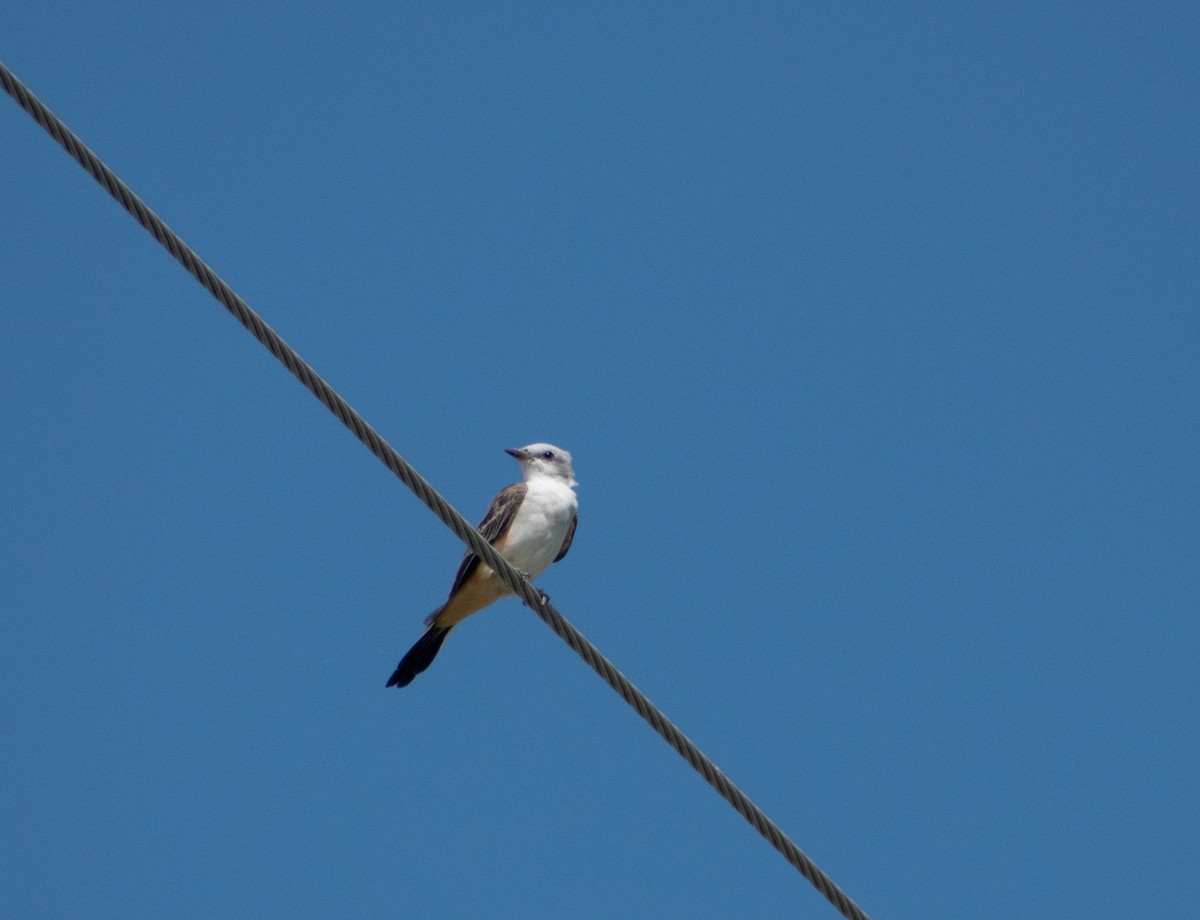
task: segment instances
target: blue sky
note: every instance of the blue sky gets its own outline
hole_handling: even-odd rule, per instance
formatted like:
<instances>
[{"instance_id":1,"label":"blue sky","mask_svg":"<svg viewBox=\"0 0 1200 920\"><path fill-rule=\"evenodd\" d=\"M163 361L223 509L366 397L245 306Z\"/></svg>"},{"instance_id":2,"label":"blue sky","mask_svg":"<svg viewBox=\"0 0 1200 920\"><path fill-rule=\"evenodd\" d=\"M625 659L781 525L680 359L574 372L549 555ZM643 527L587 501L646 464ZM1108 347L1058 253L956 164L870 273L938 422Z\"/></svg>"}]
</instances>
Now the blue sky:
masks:
<instances>
[{"instance_id":1,"label":"blue sky","mask_svg":"<svg viewBox=\"0 0 1200 920\"><path fill-rule=\"evenodd\" d=\"M1200 19L1193 5L728 4L254 5L217 2L200 8L134 2L74 10L32 5L7 14L0 57L472 521L517 469L501 448L546 439L575 453L582 515L572 554L539 582L563 611L873 917L1182 916L1196 901L1200 566L1197 47ZM486 916L833 917L837 914L530 612L506 600L458 630L432 668L401 693L382 685L449 586L460 544L11 102L1 104L0 248L0 611L0 915L48 918Z\"/></svg>"}]
</instances>

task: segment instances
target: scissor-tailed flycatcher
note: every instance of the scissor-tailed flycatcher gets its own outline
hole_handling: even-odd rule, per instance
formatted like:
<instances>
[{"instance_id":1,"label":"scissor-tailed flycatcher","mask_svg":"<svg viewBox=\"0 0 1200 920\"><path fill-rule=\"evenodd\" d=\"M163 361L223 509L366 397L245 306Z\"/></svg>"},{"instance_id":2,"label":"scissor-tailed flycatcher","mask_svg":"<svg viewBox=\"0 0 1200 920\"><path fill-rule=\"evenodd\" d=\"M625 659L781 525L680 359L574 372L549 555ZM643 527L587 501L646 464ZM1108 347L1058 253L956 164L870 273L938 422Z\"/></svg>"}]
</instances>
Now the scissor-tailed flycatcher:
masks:
<instances>
[{"instance_id":1,"label":"scissor-tailed flycatcher","mask_svg":"<svg viewBox=\"0 0 1200 920\"><path fill-rule=\"evenodd\" d=\"M496 495L478 527L481 534L511 565L532 579L565 556L571 545L577 524L577 498L572 488L576 485L570 453L548 444L539 443L505 451L519 461L525 482L509 485ZM452 629L461 621L502 597L513 593L489 566L468 550L460 564L447 601L425 619L427 630L400 662L386 686L404 687L429 666Z\"/></svg>"}]
</instances>

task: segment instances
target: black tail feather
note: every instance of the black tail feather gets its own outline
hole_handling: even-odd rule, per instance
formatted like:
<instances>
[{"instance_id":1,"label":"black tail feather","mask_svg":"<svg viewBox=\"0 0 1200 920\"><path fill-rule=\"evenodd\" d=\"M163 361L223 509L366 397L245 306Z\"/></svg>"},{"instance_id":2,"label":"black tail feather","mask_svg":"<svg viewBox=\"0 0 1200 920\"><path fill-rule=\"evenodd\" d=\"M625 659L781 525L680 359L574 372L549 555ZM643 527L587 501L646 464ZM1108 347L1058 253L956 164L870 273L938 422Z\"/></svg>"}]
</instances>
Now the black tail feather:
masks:
<instances>
[{"instance_id":1,"label":"black tail feather","mask_svg":"<svg viewBox=\"0 0 1200 920\"><path fill-rule=\"evenodd\" d=\"M441 627L431 624L424 634L405 655L388 681L386 686L399 688L407 686L420 673L430 665L436 656L452 627Z\"/></svg>"}]
</instances>

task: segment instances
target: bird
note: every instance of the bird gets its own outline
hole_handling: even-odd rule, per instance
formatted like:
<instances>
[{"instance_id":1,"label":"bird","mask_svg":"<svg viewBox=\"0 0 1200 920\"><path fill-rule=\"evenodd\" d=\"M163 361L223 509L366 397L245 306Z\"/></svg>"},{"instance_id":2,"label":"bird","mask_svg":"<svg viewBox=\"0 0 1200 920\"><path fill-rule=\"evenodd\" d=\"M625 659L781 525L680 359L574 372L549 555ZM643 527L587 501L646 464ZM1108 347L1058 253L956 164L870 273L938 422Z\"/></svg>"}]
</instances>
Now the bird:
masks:
<instances>
[{"instance_id":1,"label":"bird","mask_svg":"<svg viewBox=\"0 0 1200 920\"><path fill-rule=\"evenodd\" d=\"M536 443L520 448L503 449L519 463L524 481L506 486L493 499L477 530L516 569L532 580L552 564L564 558L572 545L578 518L578 500L573 489L576 485L571 454L551 444ZM465 619L512 591L494 571L468 549L459 566L446 602L425 617L426 631L401 660L385 686L403 688L430 666L451 631Z\"/></svg>"}]
</instances>

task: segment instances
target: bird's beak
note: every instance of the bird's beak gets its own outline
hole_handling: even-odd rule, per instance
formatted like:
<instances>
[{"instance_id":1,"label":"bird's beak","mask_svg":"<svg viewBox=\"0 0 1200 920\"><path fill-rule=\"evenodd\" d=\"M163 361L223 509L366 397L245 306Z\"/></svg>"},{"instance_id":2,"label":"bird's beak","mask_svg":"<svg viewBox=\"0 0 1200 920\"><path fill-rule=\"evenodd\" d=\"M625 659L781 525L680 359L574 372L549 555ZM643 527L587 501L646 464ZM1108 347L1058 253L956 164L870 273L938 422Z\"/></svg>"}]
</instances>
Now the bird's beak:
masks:
<instances>
[{"instance_id":1,"label":"bird's beak","mask_svg":"<svg viewBox=\"0 0 1200 920\"><path fill-rule=\"evenodd\" d=\"M528 454L524 449L510 448L505 448L504 451L511 456L519 461L528 459Z\"/></svg>"}]
</instances>

